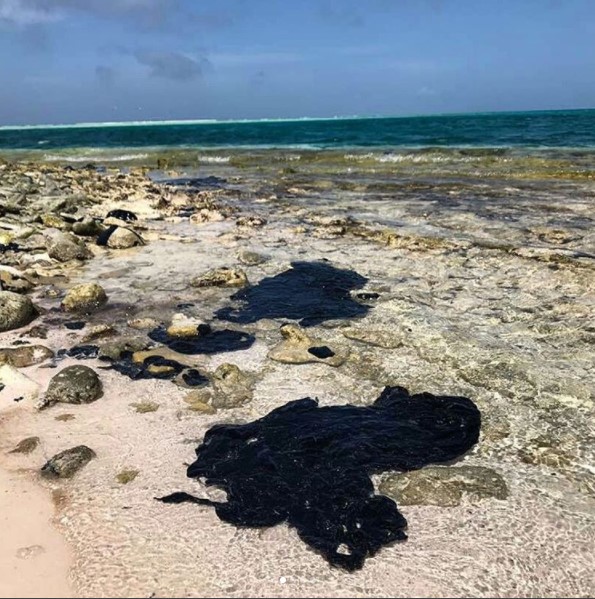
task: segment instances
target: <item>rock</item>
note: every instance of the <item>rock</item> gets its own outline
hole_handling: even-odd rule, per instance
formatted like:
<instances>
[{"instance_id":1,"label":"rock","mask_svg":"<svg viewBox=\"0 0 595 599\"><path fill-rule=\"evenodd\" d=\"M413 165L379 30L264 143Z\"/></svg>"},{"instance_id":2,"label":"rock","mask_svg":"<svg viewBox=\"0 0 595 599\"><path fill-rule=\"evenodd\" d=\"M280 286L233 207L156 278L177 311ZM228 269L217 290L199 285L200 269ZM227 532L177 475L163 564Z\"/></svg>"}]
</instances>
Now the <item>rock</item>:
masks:
<instances>
[{"instance_id":1,"label":"rock","mask_svg":"<svg viewBox=\"0 0 595 599\"><path fill-rule=\"evenodd\" d=\"M214 392L211 403L214 408L224 408L224 409L237 407L251 401L252 397L252 386L253 382L252 377L242 372L235 364L223 363L216 369L211 378L211 382Z\"/></svg>"},{"instance_id":2,"label":"rock","mask_svg":"<svg viewBox=\"0 0 595 599\"><path fill-rule=\"evenodd\" d=\"M30 323L39 313L32 302L29 298L10 291L0 291L0 332L8 331L22 327Z\"/></svg>"},{"instance_id":3,"label":"rock","mask_svg":"<svg viewBox=\"0 0 595 599\"><path fill-rule=\"evenodd\" d=\"M332 347L320 340L309 337L301 327L291 324L281 326L280 331L284 340L270 350L269 357L274 360L279 362L293 364L302 364L312 362L322 363L337 367L344 363L349 354L349 350L332 346Z\"/></svg>"},{"instance_id":4,"label":"rock","mask_svg":"<svg viewBox=\"0 0 595 599\"><path fill-rule=\"evenodd\" d=\"M115 335L118 331L110 325L104 324L100 324L90 328L83 337L81 341L86 342Z\"/></svg>"},{"instance_id":5,"label":"rock","mask_svg":"<svg viewBox=\"0 0 595 599\"><path fill-rule=\"evenodd\" d=\"M460 505L464 493L475 499L494 498L502 500L507 499L509 492L507 486L501 475L489 468L473 466L462 466L460 467L429 467L406 473L389 475L379 486L380 493L393 499L400 505L432 505L444 507L451 507Z\"/></svg>"},{"instance_id":6,"label":"rock","mask_svg":"<svg viewBox=\"0 0 595 599\"><path fill-rule=\"evenodd\" d=\"M110 235L107 241L107 246L113 249L126 249L141 245L144 245L144 240L136 233L130 229L123 227L117 227Z\"/></svg>"},{"instance_id":7,"label":"rock","mask_svg":"<svg viewBox=\"0 0 595 599\"><path fill-rule=\"evenodd\" d=\"M67 222L55 214L49 213L41 214L39 218L44 226L50 228L54 228L64 230L68 229L70 226Z\"/></svg>"},{"instance_id":8,"label":"rock","mask_svg":"<svg viewBox=\"0 0 595 599\"><path fill-rule=\"evenodd\" d=\"M347 328L340 331L347 338L371 345L381 347L387 349L393 349L403 345L403 340L396 331L362 328Z\"/></svg>"},{"instance_id":9,"label":"rock","mask_svg":"<svg viewBox=\"0 0 595 599\"><path fill-rule=\"evenodd\" d=\"M60 478L70 478L96 456L95 452L84 444L61 452L52 457L41 469L42 476L53 479Z\"/></svg>"},{"instance_id":10,"label":"rock","mask_svg":"<svg viewBox=\"0 0 595 599\"><path fill-rule=\"evenodd\" d=\"M193 337L209 333L211 330L210 326L201 321L190 318L180 313L176 313L172 318L172 322L166 330L167 334L172 337Z\"/></svg>"},{"instance_id":11,"label":"rock","mask_svg":"<svg viewBox=\"0 0 595 599\"><path fill-rule=\"evenodd\" d=\"M107 296L103 288L99 285L95 283L86 283L72 287L68 292L62 301L61 305L64 310L68 312L92 312L97 310L107 303Z\"/></svg>"},{"instance_id":12,"label":"rock","mask_svg":"<svg viewBox=\"0 0 595 599\"><path fill-rule=\"evenodd\" d=\"M72 224L72 232L80 236L87 236L91 237L99 235L105 231L105 227L103 227L101 223L95 219L91 218L84 218L82 221L76 222Z\"/></svg>"},{"instance_id":13,"label":"rock","mask_svg":"<svg viewBox=\"0 0 595 599\"><path fill-rule=\"evenodd\" d=\"M25 293L33 288L33 283L21 272L17 269L10 266L0 265L0 289L3 290L19 293Z\"/></svg>"},{"instance_id":14,"label":"rock","mask_svg":"<svg viewBox=\"0 0 595 599\"><path fill-rule=\"evenodd\" d=\"M0 365L0 409L14 407L16 401L37 399L39 391L39 385L35 382L12 366L7 364Z\"/></svg>"},{"instance_id":15,"label":"rock","mask_svg":"<svg viewBox=\"0 0 595 599\"><path fill-rule=\"evenodd\" d=\"M246 286L248 282L245 272L243 270L224 267L225 268L213 269L191 280L190 284L194 287L232 287L237 288Z\"/></svg>"},{"instance_id":16,"label":"rock","mask_svg":"<svg viewBox=\"0 0 595 599\"><path fill-rule=\"evenodd\" d=\"M236 225L240 227L260 228L267 224L267 219L260 217L252 215L242 216L236 220Z\"/></svg>"},{"instance_id":17,"label":"rock","mask_svg":"<svg viewBox=\"0 0 595 599\"><path fill-rule=\"evenodd\" d=\"M87 248L84 242L73 235L69 233L60 233L51 237L47 243L47 252L50 257L60 262L65 262L76 259L81 260L85 260L91 258L92 254Z\"/></svg>"},{"instance_id":18,"label":"rock","mask_svg":"<svg viewBox=\"0 0 595 599\"><path fill-rule=\"evenodd\" d=\"M188 404L188 410L199 412L204 414L211 415L216 413L216 408L205 401L208 396L202 391L193 390L184 397L184 401Z\"/></svg>"},{"instance_id":19,"label":"rock","mask_svg":"<svg viewBox=\"0 0 595 599\"><path fill-rule=\"evenodd\" d=\"M43 339L47 339L48 334L49 330L48 328L40 325L32 326L27 332L21 333L21 337L27 336L27 337Z\"/></svg>"},{"instance_id":20,"label":"rock","mask_svg":"<svg viewBox=\"0 0 595 599\"><path fill-rule=\"evenodd\" d=\"M156 319L148 317L143 318L139 318L133 319L127 321L127 326L139 330L149 330L158 327L160 323Z\"/></svg>"},{"instance_id":21,"label":"rock","mask_svg":"<svg viewBox=\"0 0 595 599\"><path fill-rule=\"evenodd\" d=\"M197 224L208 222L218 222L226 220L226 215L222 212L220 210L207 208L203 208L193 214L190 218L190 222Z\"/></svg>"},{"instance_id":22,"label":"rock","mask_svg":"<svg viewBox=\"0 0 595 599\"><path fill-rule=\"evenodd\" d=\"M87 366L79 365L73 365L65 368L55 375L50 382L44 398L44 405L49 406L57 403L80 404L90 403L101 397L103 393L103 389L101 381L95 371Z\"/></svg>"},{"instance_id":23,"label":"rock","mask_svg":"<svg viewBox=\"0 0 595 599\"><path fill-rule=\"evenodd\" d=\"M18 368L22 368L41 363L46 360L54 356L54 352L45 346L39 345L32 345L28 346L23 346L4 348L0 348L0 363L5 363Z\"/></svg>"},{"instance_id":24,"label":"rock","mask_svg":"<svg viewBox=\"0 0 595 599\"><path fill-rule=\"evenodd\" d=\"M104 343L100 346L98 357L101 358L109 358L113 360L118 360L123 352L138 352L146 349L152 343L147 337L124 337L115 341Z\"/></svg>"},{"instance_id":25,"label":"rock","mask_svg":"<svg viewBox=\"0 0 595 599\"><path fill-rule=\"evenodd\" d=\"M11 454L28 454L33 452L39 445L40 441L39 437L33 436L35 437L29 437L22 440L18 443L14 449L9 452Z\"/></svg>"},{"instance_id":26,"label":"rock","mask_svg":"<svg viewBox=\"0 0 595 599\"><path fill-rule=\"evenodd\" d=\"M245 250L243 250L238 253L238 259L243 265L253 266L261 264L267 261L268 258L256 252Z\"/></svg>"}]
</instances>

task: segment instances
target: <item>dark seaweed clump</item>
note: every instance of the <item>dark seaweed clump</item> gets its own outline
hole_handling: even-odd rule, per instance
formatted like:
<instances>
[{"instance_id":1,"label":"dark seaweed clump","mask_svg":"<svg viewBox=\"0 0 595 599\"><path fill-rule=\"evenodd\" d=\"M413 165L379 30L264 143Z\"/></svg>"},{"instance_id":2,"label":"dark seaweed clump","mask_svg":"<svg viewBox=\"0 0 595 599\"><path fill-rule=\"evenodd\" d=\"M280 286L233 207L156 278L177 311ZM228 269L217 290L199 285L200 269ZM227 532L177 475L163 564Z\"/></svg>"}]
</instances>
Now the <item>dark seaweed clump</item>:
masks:
<instances>
[{"instance_id":1,"label":"dark seaweed clump","mask_svg":"<svg viewBox=\"0 0 595 599\"><path fill-rule=\"evenodd\" d=\"M248 349L255 342L255 337L245 332L227 329L216 331L212 330L208 325L199 325L197 328L197 335L190 337L173 337L169 335L164 327L159 327L151 331L148 335L150 339L159 343L166 345L172 350L182 354L210 354L233 351Z\"/></svg>"},{"instance_id":2,"label":"dark seaweed clump","mask_svg":"<svg viewBox=\"0 0 595 599\"><path fill-rule=\"evenodd\" d=\"M138 219L137 215L130 211L122 209L116 209L108 212L105 218L115 218L126 222L137 221Z\"/></svg>"},{"instance_id":3,"label":"dark seaweed clump","mask_svg":"<svg viewBox=\"0 0 595 599\"><path fill-rule=\"evenodd\" d=\"M256 421L242 425L217 425L208 430L201 445L196 450L197 460L187 468L187 477L206 480L206 485L219 487L227 493L227 501L221 502L200 498L181 492L159 499L166 503L191 502L214 507L219 518L238 526L265 527L287 522L296 529L301 539L324 556L331 564L352 571L362 567L366 558L372 556L384 546L405 539L407 522L391 499L375 494L370 474L391 470L410 471L432 463L448 462L467 452L478 440L481 419L479 411L471 400L461 397L441 397L426 393L410 396L406 388L387 387L371 407L342 406L319 407L317 401L308 398L290 402Z\"/></svg>"},{"instance_id":4,"label":"dark seaweed clump","mask_svg":"<svg viewBox=\"0 0 595 599\"><path fill-rule=\"evenodd\" d=\"M265 278L256 285L245 288L232 295L230 299L238 301L239 307L235 309L227 307L217 311L216 316L221 319L242 324L252 323L265 318L281 318L297 320L304 326L318 325L326 320L364 316L370 308L357 302L351 296L350 291L362 288L368 280L354 271L339 269L324 261L320 262L292 262L292 268L272 277Z\"/></svg>"},{"instance_id":5,"label":"dark seaweed clump","mask_svg":"<svg viewBox=\"0 0 595 599\"><path fill-rule=\"evenodd\" d=\"M195 369L191 368L174 360L155 355L145 358L142 363L135 362L132 357L133 353L129 351L123 351L120 355L120 359L102 358L102 359L110 362L109 368L114 370L128 377L133 380L152 379L171 380L182 374L183 381L190 387L201 387L207 385L209 382L208 378Z\"/></svg>"}]
</instances>

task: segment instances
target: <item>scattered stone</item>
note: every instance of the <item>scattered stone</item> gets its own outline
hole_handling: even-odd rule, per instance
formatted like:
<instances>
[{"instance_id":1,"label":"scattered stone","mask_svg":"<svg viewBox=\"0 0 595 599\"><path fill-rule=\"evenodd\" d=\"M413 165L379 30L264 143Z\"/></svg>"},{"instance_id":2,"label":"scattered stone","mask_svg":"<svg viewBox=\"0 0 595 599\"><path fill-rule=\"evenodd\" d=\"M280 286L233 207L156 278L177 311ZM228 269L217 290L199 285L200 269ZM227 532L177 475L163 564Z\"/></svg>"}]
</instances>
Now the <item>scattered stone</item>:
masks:
<instances>
[{"instance_id":1,"label":"scattered stone","mask_svg":"<svg viewBox=\"0 0 595 599\"><path fill-rule=\"evenodd\" d=\"M61 307L68 312L92 312L97 310L107 303L108 298L103 288L99 285L95 283L87 283L73 286L68 292L62 301Z\"/></svg>"},{"instance_id":2,"label":"scattered stone","mask_svg":"<svg viewBox=\"0 0 595 599\"><path fill-rule=\"evenodd\" d=\"M192 279L190 283L192 287L243 287L247 285L248 281L245 272L239 269L224 267L225 268L214 269Z\"/></svg>"},{"instance_id":3,"label":"scattered stone","mask_svg":"<svg viewBox=\"0 0 595 599\"><path fill-rule=\"evenodd\" d=\"M101 359L105 359L118 360L125 352L137 352L147 349L151 344L150 340L145 337L124 337L117 340L104 343L100 345L98 357Z\"/></svg>"},{"instance_id":4,"label":"scattered stone","mask_svg":"<svg viewBox=\"0 0 595 599\"><path fill-rule=\"evenodd\" d=\"M236 220L236 225L240 227L259 228L265 226L267 223L267 219L257 216L251 215L246 216L242 216Z\"/></svg>"},{"instance_id":5,"label":"scattered stone","mask_svg":"<svg viewBox=\"0 0 595 599\"><path fill-rule=\"evenodd\" d=\"M117 331L113 326L105 324L100 324L90 328L84 336L81 341L86 342L115 335Z\"/></svg>"},{"instance_id":6,"label":"scattered stone","mask_svg":"<svg viewBox=\"0 0 595 599\"><path fill-rule=\"evenodd\" d=\"M270 350L269 357L274 360L279 362L293 364L302 364L312 362L322 363L337 367L344 363L349 353L348 349L334 347L330 347L320 340L309 337L301 327L291 324L281 326L280 331L284 340Z\"/></svg>"},{"instance_id":7,"label":"scattered stone","mask_svg":"<svg viewBox=\"0 0 595 599\"><path fill-rule=\"evenodd\" d=\"M254 266L259 265L267 261L269 259L263 255L256 252L245 250L243 250L238 253L238 260L243 264L249 266Z\"/></svg>"},{"instance_id":8,"label":"scattered stone","mask_svg":"<svg viewBox=\"0 0 595 599\"><path fill-rule=\"evenodd\" d=\"M211 378L211 383L213 387L213 395L211 401L211 405L215 408L220 408L224 409L233 408L243 405L251 401L253 394L252 390L253 378L240 370L236 365L225 363L218 366Z\"/></svg>"},{"instance_id":9,"label":"scattered stone","mask_svg":"<svg viewBox=\"0 0 595 599\"><path fill-rule=\"evenodd\" d=\"M181 313L176 313L172 318L172 322L166 330L167 334L171 337L193 337L207 334L211 332L210 326L203 322L195 319L190 318Z\"/></svg>"},{"instance_id":10,"label":"scattered stone","mask_svg":"<svg viewBox=\"0 0 595 599\"><path fill-rule=\"evenodd\" d=\"M33 287L33 283L19 270L13 267L4 265L0 265L0 289L17 293L24 293L31 290Z\"/></svg>"},{"instance_id":11,"label":"scattered stone","mask_svg":"<svg viewBox=\"0 0 595 599\"><path fill-rule=\"evenodd\" d=\"M96 456L95 451L84 445L80 445L59 453L54 456L42 467L41 472L42 476L53 479L60 478L70 478Z\"/></svg>"},{"instance_id":12,"label":"scattered stone","mask_svg":"<svg viewBox=\"0 0 595 599\"><path fill-rule=\"evenodd\" d=\"M341 329L341 333L347 338L371 345L381 347L387 349L392 349L400 347L403 345L403 341L399 334L395 331L364 328L347 328Z\"/></svg>"},{"instance_id":13,"label":"scattered stone","mask_svg":"<svg viewBox=\"0 0 595 599\"><path fill-rule=\"evenodd\" d=\"M184 401L188 404L188 409L192 411L198 412L209 415L215 414L217 410L215 407L205 401L209 397L203 392L194 390L189 393L184 397Z\"/></svg>"},{"instance_id":14,"label":"scattered stone","mask_svg":"<svg viewBox=\"0 0 595 599\"><path fill-rule=\"evenodd\" d=\"M46 339L49 332L49 328L39 325L35 325L25 332L21 334L21 337L25 336L33 338Z\"/></svg>"},{"instance_id":15,"label":"scattered stone","mask_svg":"<svg viewBox=\"0 0 595 599\"><path fill-rule=\"evenodd\" d=\"M23 439L19 442L14 449L9 452L11 454L29 454L33 452L39 445L40 441L39 437L34 436Z\"/></svg>"},{"instance_id":16,"label":"scattered stone","mask_svg":"<svg viewBox=\"0 0 595 599\"><path fill-rule=\"evenodd\" d=\"M60 233L51 237L47 243L47 252L50 257L60 262L65 262L76 259L81 260L86 260L93 256L86 246L84 242L75 236L69 233Z\"/></svg>"},{"instance_id":17,"label":"scattered stone","mask_svg":"<svg viewBox=\"0 0 595 599\"><path fill-rule=\"evenodd\" d=\"M127 326L139 330L144 330L153 329L159 326L160 323L156 319L148 317L143 318L139 318L133 319L127 321Z\"/></svg>"},{"instance_id":18,"label":"scattered stone","mask_svg":"<svg viewBox=\"0 0 595 599\"><path fill-rule=\"evenodd\" d=\"M139 471L134 469L125 469L116 475L117 482L124 485L129 483L135 480L139 473Z\"/></svg>"},{"instance_id":19,"label":"scattered stone","mask_svg":"<svg viewBox=\"0 0 595 599\"><path fill-rule=\"evenodd\" d=\"M55 375L50 382L44 398L44 407L53 405L57 403L80 404L90 403L100 398L103 393L103 389L101 381L94 370L84 365L73 365L65 368Z\"/></svg>"},{"instance_id":20,"label":"scattered stone","mask_svg":"<svg viewBox=\"0 0 595 599\"><path fill-rule=\"evenodd\" d=\"M130 229L123 227L115 227L106 239L106 245L113 249L126 249L145 244L144 240L136 233Z\"/></svg>"},{"instance_id":21,"label":"scattered stone","mask_svg":"<svg viewBox=\"0 0 595 599\"><path fill-rule=\"evenodd\" d=\"M10 291L0 291L0 332L10 331L24 326L30 323L38 314L37 309L29 298Z\"/></svg>"},{"instance_id":22,"label":"scattered stone","mask_svg":"<svg viewBox=\"0 0 595 599\"><path fill-rule=\"evenodd\" d=\"M219 222L223 221L227 218L225 214L221 211L217 209L203 208L193 214L190 218L190 222L197 224L208 222Z\"/></svg>"},{"instance_id":23,"label":"scattered stone","mask_svg":"<svg viewBox=\"0 0 595 599\"><path fill-rule=\"evenodd\" d=\"M136 412L141 414L154 412L158 410L160 406L156 403L148 400L142 400L144 401L128 404L134 408Z\"/></svg>"},{"instance_id":24,"label":"scattered stone","mask_svg":"<svg viewBox=\"0 0 595 599\"><path fill-rule=\"evenodd\" d=\"M30 545L32 546L23 547L19 548L16 553L16 557L20 559L31 559L36 557L45 553L45 548L40 545Z\"/></svg>"},{"instance_id":25,"label":"scattered stone","mask_svg":"<svg viewBox=\"0 0 595 599\"><path fill-rule=\"evenodd\" d=\"M502 476L490 468L471 466L462 466L458 467L429 467L401 474L391 474L379 486L380 493L393 499L400 505L432 505L444 507L450 507L459 506L465 493L474 499L494 498L502 500L507 498L509 493L507 486Z\"/></svg>"},{"instance_id":26,"label":"scattered stone","mask_svg":"<svg viewBox=\"0 0 595 599\"><path fill-rule=\"evenodd\" d=\"M70 225L66 221L55 214L49 213L41 214L39 218L44 226L50 228L55 228L61 230L66 230L70 228Z\"/></svg>"},{"instance_id":27,"label":"scattered stone","mask_svg":"<svg viewBox=\"0 0 595 599\"><path fill-rule=\"evenodd\" d=\"M105 231L105 227L97 220L92 218L84 218L80 221L72 224L72 232L80 236L85 236L92 237L97 236L101 234Z\"/></svg>"},{"instance_id":28,"label":"scattered stone","mask_svg":"<svg viewBox=\"0 0 595 599\"><path fill-rule=\"evenodd\" d=\"M54 352L45 346L37 345L30 345L11 348L0 348L0 364L5 363L18 368L22 368L41 363L46 360L54 356Z\"/></svg>"}]
</instances>

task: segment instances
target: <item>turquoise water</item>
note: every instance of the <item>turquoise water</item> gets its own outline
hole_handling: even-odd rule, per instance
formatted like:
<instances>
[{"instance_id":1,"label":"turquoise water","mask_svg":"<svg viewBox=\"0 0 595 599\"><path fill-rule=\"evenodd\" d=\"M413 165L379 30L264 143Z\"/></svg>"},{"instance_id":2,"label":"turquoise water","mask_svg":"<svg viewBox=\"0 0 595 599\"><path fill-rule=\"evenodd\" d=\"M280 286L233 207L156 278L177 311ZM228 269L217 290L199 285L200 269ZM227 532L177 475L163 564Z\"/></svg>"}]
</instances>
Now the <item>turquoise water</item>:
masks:
<instances>
[{"instance_id":1,"label":"turquoise water","mask_svg":"<svg viewBox=\"0 0 595 599\"><path fill-rule=\"evenodd\" d=\"M562 148L595 149L595 110L468 114L393 118L360 118L269 121L188 122L99 124L19 128L0 128L0 150L56 150L74 148L301 148L325 149L346 148L423 148L427 147L486 148Z\"/></svg>"}]
</instances>

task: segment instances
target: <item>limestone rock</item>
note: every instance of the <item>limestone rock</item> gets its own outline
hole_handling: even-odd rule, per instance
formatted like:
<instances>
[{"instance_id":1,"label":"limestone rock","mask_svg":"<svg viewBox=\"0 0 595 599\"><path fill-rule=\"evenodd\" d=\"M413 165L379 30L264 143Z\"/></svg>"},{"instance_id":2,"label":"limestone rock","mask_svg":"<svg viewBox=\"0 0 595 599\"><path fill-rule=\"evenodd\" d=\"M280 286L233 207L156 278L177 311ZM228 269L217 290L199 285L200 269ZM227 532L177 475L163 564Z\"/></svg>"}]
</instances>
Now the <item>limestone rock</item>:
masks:
<instances>
[{"instance_id":1,"label":"limestone rock","mask_svg":"<svg viewBox=\"0 0 595 599\"><path fill-rule=\"evenodd\" d=\"M50 382L44 398L44 405L48 406L57 403L80 404L91 403L103 395L103 389L101 381L94 370L84 365L73 365L65 368L53 377Z\"/></svg>"},{"instance_id":2,"label":"limestone rock","mask_svg":"<svg viewBox=\"0 0 595 599\"><path fill-rule=\"evenodd\" d=\"M76 259L81 260L89 259L92 255L86 246L84 242L72 234L63 232L53 236L47 241L47 252L50 257L60 262L65 262Z\"/></svg>"},{"instance_id":3,"label":"limestone rock","mask_svg":"<svg viewBox=\"0 0 595 599\"><path fill-rule=\"evenodd\" d=\"M99 324L89 328L81 340L85 343L98 339L112 336L118 333L116 329L110 325L106 324Z\"/></svg>"},{"instance_id":4,"label":"limestone rock","mask_svg":"<svg viewBox=\"0 0 595 599\"><path fill-rule=\"evenodd\" d=\"M30 323L39 313L32 302L29 298L10 291L0 291L0 332L8 331L22 327Z\"/></svg>"},{"instance_id":5,"label":"limestone rock","mask_svg":"<svg viewBox=\"0 0 595 599\"><path fill-rule=\"evenodd\" d=\"M217 209L203 208L191 215L190 220L191 222L197 224L208 222L218 222L223 221L227 218L224 213Z\"/></svg>"},{"instance_id":6,"label":"limestone rock","mask_svg":"<svg viewBox=\"0 0 595 599\"><path fill-rule=\"evenodd\" d=\"M97 310L103 306L107 301L107 296L103 288L99 285L95 283L87 283L78 285L70 289L62 301L62 307L65 311L72 312L92 312Z\"/></svg>"},{"instance_id":7,"label":"limestone rock","mask_svg":"<svg viewBox=\"0 0 595 599\"><path fill-rule=\"evenodd\" d=\"M189 410L209 415L215 414L217 411L215 407L205 401L208 397L208 394L201 390L193 390L184 397L184 400L188 405Z\"/></svg>"},{"instance_id":8,"label":"limestone rock","mask_svg":"<svg viewBox=\"0 0 595 599\"><path fill-rule=\"evenodd\" d=\"M291 324L281 326L280 331L284 340L270 350L269 357L274 360L279 362L293 364L303 364L313 362L322 363L337 367L344 363L349 353L349 349L339 348L334 346L330 346L323 341L309 337L301 327Z\"/></svg>"},{"instance_id":9,"label":"limestone rock","mask_svg":"<svg viewBox=\"0 0 595 599\"><path fill-rule=\"evenodd\" d=\"M41 363L46 360L54 356L54 352L45 346L39 345L31 345L27 346L21 346L4 348L0 348L0 363L6 363L17 368L22 368Z\"/></svg>"},{"instance_id":10,"label":"limestone rock","mask_svg":"<svg viewBox=\"0 0 595 599\"><path fill-rule=\"evenodd\" d=\"M172 317L172 321L167 330L167 334L172 337L195 337L202 334L210 332L210 326L201 321L192 319L179 312Z\"/></svg>"},{"instance_id":11,"label":"limestone rock","mask_svg":"<svg viewBox=\"0 0 595 599\"><path fill-rule=\"evenodd\" d=\"M243 250L238 253L238 260L243 264L248 266L252 266L259 265L267 261L267 257L260 254L256 252L245 250Z\"/></svg>"},{"instance_id":12,"label":"limestone rock","mask_svg":"<svg viewBox=\"0 0 595 599\"><path fill-rule=\"evenodd\" d=\"M190 284L194 287L233 287L237 288L246 286L248 282L245 272L243 270L224 267L225 268L213 269L193 279Z\"/></svg>"},{"instance_id":13,"label":"limestone rock","mask_svg":"<svg viewBox=\"0 0 595 599\"><path fill-rule=\"evenodd\" d=\"M241 371L236 365L232 364L224 363L217 368L211 378L214 394L211 401L211 405L216 408L230 408L237 407L251 401L252 397L252 377Z\"/></svg>"},{"instance_id":14,"label":"limestone rock","mask_svg":"<svg viewBox=\"0 0 595 599\"><path fill-rule=\"evenodd\" d=\"M96 456L95 452L84 444L61 452L52 457L41 469L42 476L53 479L60 478L70 478Z\"/></svg>"},{"instance_id":15,"label":"limestone rock","mask_svg":"<svg viewBox=\"0 0 595 599\"><path fill-rule=\"evenodd\" d=\"M110 235L107 241L107 246L113 249L126 249L140 245L144 245L143 239L131 229L124 227L117 227Z\"/></svg>"},{"instance_id":16,"label":"limestone rock","mask_svg":"<svg viewBox=\"0 0 595 599\"><path fill-rule=\"evenodd\" d=\"M432 505L444 507L451 507L459 505L465 493L475 499L494 498L502 500L506 499L509 493L507 486L502 476L490 468L474 466L461 466L459 467L427 467L420 470L399 474L389 475L379 486L380 493L392 498L400 505Z\"/></svg>"},{"instance_id":17,"label":"limestone rock","mask_svg":"<svg viewBox=\"0 0 595 599\"><path fill-rule=\"evenodd\" d=\"M0 265L0 289L20 293L24 293L32 289L33 283L24 274L14 267L4 265Z\"/></svg>"},{"instance_id":18,"label":"limestone rock","mask_svg":"<svg viewBox=\"0 0 595 599\"><path fill-rule=\"evenodd\" d=\"M155 328L160 325L159 321L153 318L146 317L144 318L138 318L132 319L127 321L127 326L139 330L150 330Z\"/></svg>"},{"instance_id":19,"label":"limestone rock","mask_svg":"<svg viewBox=\"0 0 595 599\"><path fill-rule=\"evenodd\" d=\"M105 227L102 226L100 222L92 218L84 218L82 221L76 222L72 224L72 232L80 236L87 236L91 237L99 235L105 231Z\"/></svg>"},{"instance_id":20,"label":"limestone rock","mask_svg":"<svg viewBox=\"0 0 595 599\"><path fill-rule=\"evenodd\" d=\"M237 219L236 224L237 226L241 227L258 228L262 227L267 224L267 219L258 216L250 215L246 215L248 216L243 216Z\"/></svg>"}]
</instances>

